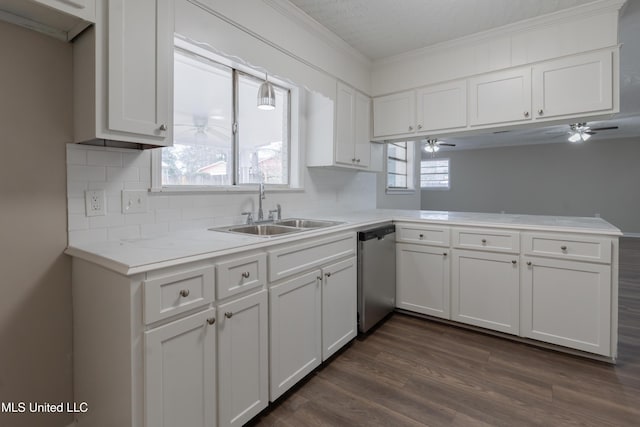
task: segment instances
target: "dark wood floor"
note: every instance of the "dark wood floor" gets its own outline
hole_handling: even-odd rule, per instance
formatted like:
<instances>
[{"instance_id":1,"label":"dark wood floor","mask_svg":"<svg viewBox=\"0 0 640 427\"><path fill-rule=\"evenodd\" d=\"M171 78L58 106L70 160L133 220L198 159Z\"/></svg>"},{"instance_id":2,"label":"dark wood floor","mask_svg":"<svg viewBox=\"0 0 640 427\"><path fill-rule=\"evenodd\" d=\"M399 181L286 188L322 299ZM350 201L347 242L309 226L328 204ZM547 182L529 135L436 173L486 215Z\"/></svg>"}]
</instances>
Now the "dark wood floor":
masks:
<instances>
[{"instance_id":1,"label":"dark wood floor","mask_svg":"<svg viewBox=\"0 0 640 427\"><path fill-rule=\"evenodd\" d=\"M363 339L358 340L251 424L263 426L465 426L640 426L640 239L621 239L620 264L619 357L616 365L581 358L455 327L399 314L395 314L373 333Z\"/></svg>"}]
</instances>

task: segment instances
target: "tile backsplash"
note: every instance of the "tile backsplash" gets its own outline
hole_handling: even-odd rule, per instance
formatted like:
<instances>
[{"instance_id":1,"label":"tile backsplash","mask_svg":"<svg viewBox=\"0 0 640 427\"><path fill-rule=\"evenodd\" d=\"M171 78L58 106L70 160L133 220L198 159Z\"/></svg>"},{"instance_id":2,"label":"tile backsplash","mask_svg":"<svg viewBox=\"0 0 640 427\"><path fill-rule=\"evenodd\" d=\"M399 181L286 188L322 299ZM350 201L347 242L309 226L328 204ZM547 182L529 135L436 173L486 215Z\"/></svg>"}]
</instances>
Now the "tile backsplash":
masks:
<instances>
[{"instance_id":1,"label":"tile backsplash","mask_svg":"<svg viewBox=\"0 0 640 427\"><path fill-rule=\"evenodd\" d=\"M151 150L138 151L123 149L67 144L67 190L69 246L90 242L140 238L159 236L174 231L241 223L243 219L239 212L248 210L257 212L257 185L255 192L237 193L175 193L153 192L148 194L148 209L146 213L122 214L122 190L133 189L148 190L151 186ZM304 191L286 192L267 192L263 202L265 212L281 203L284 216L311 216L317 213L376 208L376 175L372 173L357 173L332 169L305 168L304 179ZM84 191L103 188L106 196L106 215L87 217L85 211Z\"/></svg>"}]
</instances>

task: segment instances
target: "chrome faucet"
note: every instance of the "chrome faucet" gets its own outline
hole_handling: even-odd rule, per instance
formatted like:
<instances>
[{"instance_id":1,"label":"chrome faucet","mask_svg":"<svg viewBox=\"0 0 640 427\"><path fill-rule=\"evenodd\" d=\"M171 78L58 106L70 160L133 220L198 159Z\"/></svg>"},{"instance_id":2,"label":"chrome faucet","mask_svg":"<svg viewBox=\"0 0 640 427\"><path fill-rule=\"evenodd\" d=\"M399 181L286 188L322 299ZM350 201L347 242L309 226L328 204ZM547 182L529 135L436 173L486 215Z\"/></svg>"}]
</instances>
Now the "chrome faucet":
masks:
<instances>
[{"instance_id":1,"label":"chrome faucet","mask_svg":"<svg viewBox=\"0 0 640 427\"><path fill-rule=\"evenodd\" d=\"M264 219L262 203L262 200L265 199L265 194L264 183L260 181L259 186L259 195L258 200L259 204L258 215L258 221L263 221Z\"/></svg>"}]
</instances>

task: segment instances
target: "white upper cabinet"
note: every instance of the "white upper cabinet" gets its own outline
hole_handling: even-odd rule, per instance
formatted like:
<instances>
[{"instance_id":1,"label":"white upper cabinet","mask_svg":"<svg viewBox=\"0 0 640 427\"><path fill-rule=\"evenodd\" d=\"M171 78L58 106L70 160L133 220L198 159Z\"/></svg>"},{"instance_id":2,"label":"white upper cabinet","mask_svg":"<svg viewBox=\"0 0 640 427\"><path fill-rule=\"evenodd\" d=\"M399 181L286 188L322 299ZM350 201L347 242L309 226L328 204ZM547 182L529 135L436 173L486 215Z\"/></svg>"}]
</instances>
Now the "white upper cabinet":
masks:
<instances>
[{"instance_id":1,"label":"white upper cabinet","mask_svg":"<svg viewBox=\"0 0 640 427\"><path fill-rule=\"evenodd\" d=\"M147 0L112 0L108 2L99 1L96 13L97 21L95 28L80 36L74 44L74 100L75 104L74 137L75 142L83 142L95 139L103 139L142 144L142 148L157 146L172 145L173 36L174 14L173 1Z\"/></svg>"},{"instance_id":2,"label":"white upper cabinet","mask_svg":"<svg viewBox=\"0 0 640 427\"><path fill-rule=\"evenodd\" d=\"M363 167L370 167L371 163L371 139L370 135L371 131L371 98L356 91L355 102L355 119L354 142L354 157L358 166Z\"/></svg>"},{"instance_id":3,"label":"white upper cabinet","mask_svg":"<svg viewBox=\"0 0 640 427\"><path fill-rule=\"evenodd\" d=\"M491 73L469 79L469 122L471 126L524 122L531 121L531 67L522 67L515 69Z\"/></svg>"},{"instance_id":4,"label":"white upper cabinet","mask_svg":"<svg viewBox=\"0 0 640 427\"><path fill-rule=\"evenodd\" d=\"M63 12L80 18L86 21L95 22L95 16L96 0L32 0L38 3Z\"/></svg>"},{"instance_id":5,"label":"white upper cabinet","mask_svg":"<svg viewBox=\"0 0 640 427\"><path fill-rule=\"evenodd\" d=\"M552 118L595 113L600 112L615 112L613 84L613 52L609 50L569 57L547 62L533 66L533 114L536 119Z\"/></svg>"},{"instance_id":6,"label":"white upper cabinet","mask_svg":"<svg viewBox=\"0 0 640 427\"><path fill-rule=\"evenodd\" d=\"M416 94L417 108L417 120L416 131L423 132L451 129L464 128L467 124L467 83L465 79L453 82L426 87L417 90Z\"/></svg>"},{"instance_id":7,"label":"white upper cabinet","mask_svg":"<svg viewBox=\"0 0 640 427\"><path fill-rule=\"evenodd\" d=\"M416 102L415 97L415 91L412 90L395 94L374 98L373 103L373 112L374 120L373 129L374 137L379 137L406 134L415 132L416 126L415 106Z\"/></svg>"}]
</instances>

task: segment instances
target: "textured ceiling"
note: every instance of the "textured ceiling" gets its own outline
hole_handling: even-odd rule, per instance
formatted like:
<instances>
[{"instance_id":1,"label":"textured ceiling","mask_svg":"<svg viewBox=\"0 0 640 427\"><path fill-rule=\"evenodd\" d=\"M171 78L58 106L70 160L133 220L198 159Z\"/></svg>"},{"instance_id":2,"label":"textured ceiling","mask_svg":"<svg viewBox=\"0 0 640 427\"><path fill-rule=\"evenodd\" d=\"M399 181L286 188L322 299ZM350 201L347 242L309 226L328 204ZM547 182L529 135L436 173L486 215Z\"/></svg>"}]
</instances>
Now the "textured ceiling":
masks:
<instances>
[{"instance_id":1,"label":"textured ceiling","mask_svg":"<svg viewBox=\"0 0 640 427\"><path fill-rule=\"evenodd\" d=\"M370 59L379 59L498 27L531 18L588 3L595 0L289 0L295 5Z\"/></svg>"}]
</instances>

